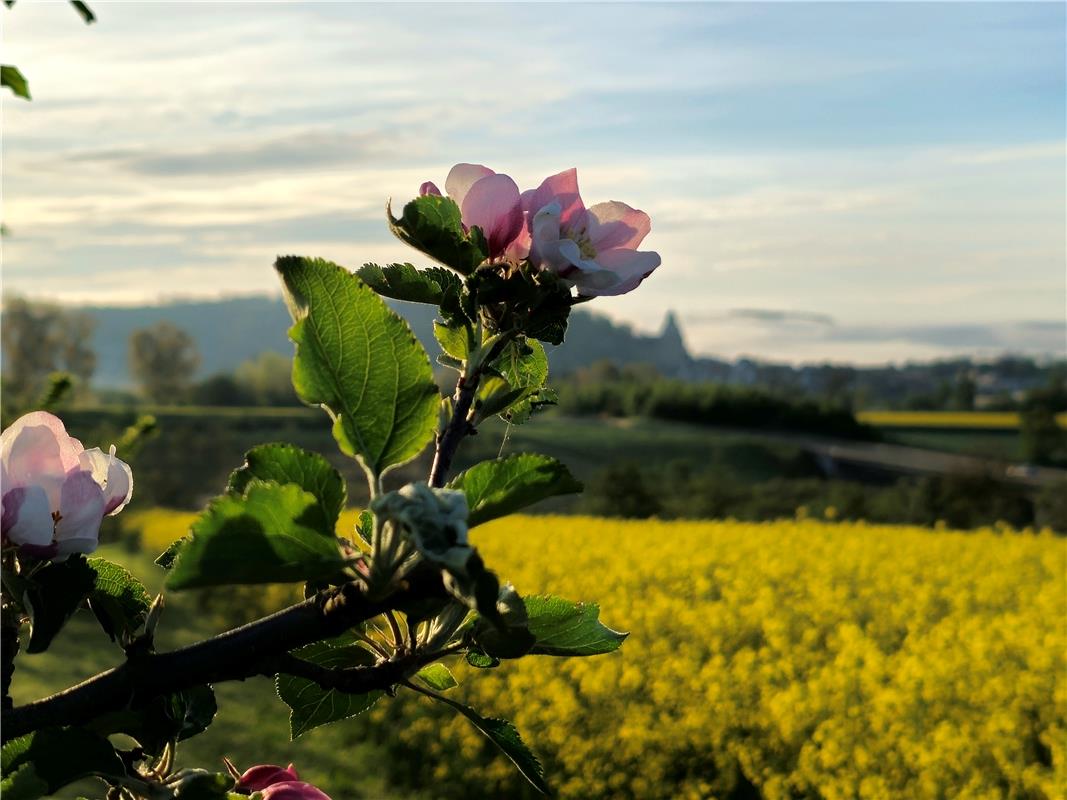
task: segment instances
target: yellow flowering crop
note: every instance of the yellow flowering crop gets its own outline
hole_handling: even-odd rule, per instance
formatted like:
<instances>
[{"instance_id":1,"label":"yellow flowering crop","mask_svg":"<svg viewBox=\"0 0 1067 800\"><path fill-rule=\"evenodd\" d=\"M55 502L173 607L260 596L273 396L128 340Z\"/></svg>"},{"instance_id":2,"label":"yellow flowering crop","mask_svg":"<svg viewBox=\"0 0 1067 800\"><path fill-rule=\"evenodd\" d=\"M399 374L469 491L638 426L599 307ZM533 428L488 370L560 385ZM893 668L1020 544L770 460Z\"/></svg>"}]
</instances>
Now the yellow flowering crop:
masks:
<instances>
[{"instance_id":1,"label":"yellow flowering crop","mask_svg":"<svg viewBox=\"0 0 1067 800\"><path fill-rule=\"evenodd\" d=\"M969 533L805 519L771 523L623 521L592 518L515 516L477 528L470 534L490 567L528 593L544 592L599 603L603 623L632 634L618 653L588 658L534 657L486 671L455 665L462 686L450 692L487 716L508 717L542 759L561 798L861 798L1064 798L1067 786L1067 539L999 527ZM392 770L419 787L435 780L442 797L517 797L528 791L511 766L463 719L441 706L403 692L374 706L365 734L397 751ZM178 517L162 512L139 519L147 547L162 549L173 537ZM338 532L350 536L357 515L346 511ZM315 734L341 736L348 720Z\"/></svg>"},{"instance_id":2,"label":"yellow flowering crop","mask_svg":"<svg viewBox=\"0 0 1067 800\"><path fill-rule=\"evenodd\" d=\"M953 428L962 428L1017 429L1020 424L1020 414L1013 412L931 411L863 411L856 414L860 422L880 427ZM1060 427L1067 428L1067 414L1057 414L1056 419Z\"/></svg>"},{"instance_id":3,"label":"yellow flowering crop","mask_svg":"<svg viewBox=\"0 0 1067 800\"><path fill-rule=\"evenodd\" d=\"M969 533L808 521L767 523L619 521L582 517L513 517L483 526L471 534L488 564L524 590L600 602L603 622L632 634L617 654L580 659L529 658L486 671L456 667L463 685L455 692L482 713L510 718L546 762L547 773L564 798L700 798L742 796L749 782L766 798L1063 798L1067 787L1067 689L1065 685L1067 540L1000 529ZM462 717L451 719L443 730L423 718L431 704L417 700L379 704L373 713L402 739L412 759L421 754L431 775L470 796L511 797L523 790L507 762L484 751L482 740Z\"/></svg>"}]
</instances>

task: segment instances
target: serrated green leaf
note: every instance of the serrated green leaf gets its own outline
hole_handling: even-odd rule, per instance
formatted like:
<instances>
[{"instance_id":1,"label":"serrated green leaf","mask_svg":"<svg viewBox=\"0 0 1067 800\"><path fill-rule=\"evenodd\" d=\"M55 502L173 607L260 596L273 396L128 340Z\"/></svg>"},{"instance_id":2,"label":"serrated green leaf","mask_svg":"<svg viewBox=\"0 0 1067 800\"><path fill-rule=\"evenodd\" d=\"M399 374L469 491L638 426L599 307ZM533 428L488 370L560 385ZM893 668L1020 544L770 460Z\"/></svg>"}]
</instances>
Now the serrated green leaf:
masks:
<instances>
[{"instance_id":1,"label":"serrated green leaf","mask_svg":"<svg viewBox=\"0 0 1067 800\"><path fill-rule=\"evenodd\" d=\"M0 796L7 800L34 800L46 796L49 792L49 785L37 775L36 769L32 763L24 763L0 781Z\"/></svg>"},{"instance_id":2,"label":"serrated green leaf","mask_svg":"<svg viewBox=\"0 0 1067 800\"><path fill-rule=\"evenodd\" d=\"M354 716L370 708L384 693L380 691L356 694L324 689L314 682L304 678L281 674L276 679L277 695L291 708L290 725L293 739L319 726ZM319 642L293 652L296 657L326 667L372 666L377 659L369 651L358 645L335 647L326 642Z\"/></svg>"},{"instance_id":3,"label":"serrated green leaf","mask_svg":"<svg viewBox=\"0 0 1067 800\"><path fill-rule=\"evenodd\" d=\"M35 573L29 581L24 599L31 617L31 636L27 648L28 653L44 652L58 633L93 590L97 575L82 555L73 555L64 562L50 563Z\"/></svg>"},{"instance_id":4,"label":"serrated green leaf","mask_svg":"<svg viewBox=\"0 0 1067 800\"><path fill-rule=\"evenodd\" d=\"M330 528L335 528L338 519L346 504L347 492L342 475L322 456L290 444L274 443L255 447L246 454L244 465L231 474L228 485L228 492L242 495L252 479L295 484L317 498Z\"/></svg>"},{"instance_id":5,"label":"serrated green leaf","mask_svg":"<svg viewBox=\"0 0 1067 800\"><path fill-rule=\"evenodd\" d=\"M512 723L507 720L483 717L469 707L441 696L432 696L437 700L452 707L473 723L478 730L482 733L513 762L523 776L540 792L545 795L551 795L551 791L544 778L544 771L540 762L523 741L518 731Z\"/></svg>"},{"instance_id":6,"label":"serrated green leaf","mask_svg":"<svg viewBox=\"0 0 1067 800\"><path fill-rule=\"evenodd\" d=\"M104 629L114 642L117 634L127 638L143 625L152 601L144 585L125 568L103 558L95 557L88 559L88 564L96 573L94 586L88 597L89 605Z\"/></svg>"},{"instance_id":7,"label":"serrated green leaf","mask_svg":"<svg viewBox=\"0 0 1067 800\"><path fill-rule=\"evenodd\" d=\"M416 456L432 438L436 422L439 395L428 356L407 325L361 279L328 261L283 256L275 264L284 284L287 304L295 323L288 333L296 345L293 372L293 384L304 403L323 405L334 419L333 434L343 452L357 458L373 477Z\"/></svg>"},{"instance_id":8,"label":"serrated green leaf","mask_svg":"<svg viewBox=\"0 0 1067 800\"><path fill-rule=\"evenodd\" d=\"M445 325L435 320L433 324L434 335L445 354L460 364L467 359L469 352L469 344L467 330L462 326L451 326Z\"/></svg>"},{"instance_id":9,"label":"serrated green leaf","mask_svg":"<svg viewBox=\"0 0 1067 800\"><path fill-rule=\"evenodd\" d=\"M7 87L17 96L28 100L32 99L30 93L27 80L15 66L11 65L0 65L0 86Z\"/></svg>"},{"instance_id":10,"label":"serrated green leaf","mask_svg":"<svg viewBox=\"0 0 1067 800\"><path fill-rule=\"evenodd\" d=\"M249 483L244 496L224 495L214 500L193 524L189 541L183 547L167 578L167 587L174 590L217 585L303 581L332 575L344 566L338 542L317 498L293 484L282 485L253 479Z\"/></svg>"},{"instance_id":11,"label":"serrated green leaf","mask_svg":"<svg viewBox=\"0 0 1067 800\"><path fill-rule=\"evenodd\" d=\"M480 463L458 475L448 484L448 488L462 490L466 495L469 511L468 523L471 527L511 513L541 500L554 496L582 491L582 484L575 480L565 465L555 459L541 455L526 453Z\"/></svg>"},{"instance_id":12,"label":"serrated green leaf","mask_svg":"<svg viewBox=\"0 0 1067 800\"><path fill-rule=\"evenodd\" d=\"M603 654L617 650L629 634L609 629L599 621L599 606L594 603L573 602L551 596L533 596L524 598L528 628L537 641L529 653L559 656L587 656Z\"/></svg>"},{"instance_id":13,"label":"serrated green leaf","mask_svg":"<svg viewBox=\"0 0 1067 800\"><path fill-rule=\"evenodd\" d=\"M76 728L47 728L7 742L2 748L2 773L5 780L3 797L7 800L7 778L15 784L14 773L26 764L33 765L36 779L46 785L46 794L52 794L70 783L89 776L114 777L125 777L125 768L111 744L104 738L87 730ZM24 791L35 785L27 774L17 780Z\"/></svg>"},{"instance_id":14,"label":"serrated green leaf","mask_svg":"<svg viewBox=\"0 0 1067 800\"><path fill-rule=\"evenodd\" d=\"M378 294L398 300L435 305L441 305L448 291L458 289L462 284L461 279L453 271L437 267L432 267L420 270L409 263L397 263L380 266L369 262L357 271L357 275Z\"/></svg>"},{"instance_id":15,"label":"serrated green leaf","mask_svg":"<svg viewBox=\"0 0 1067 800\"><path fill-rule=\"evenodd\" d=\"M443 663L433 663L421 669L414 677L431 689L438 691L446 691L459 685L458 682L450 670Z\"/></svg>"},{"instance_id":16,"label":"serrated green leaf","mask_svg":"<svg viewBox=\"0 0 1067 800\"><path fill-rule=\"evenodd\" d=\"M527 421L535 408L555 402L555 393L545 386L550 366L543 345L534 338L510 343L490 367L502 377L506 389L491 378L486 380L480 385L476 402L480 420L497 413L511 424L522 424Z\"/></svg>"},{"instance_id":17,"label":"serrated green leaf","mask_svg":"<svg viewBox=\"0 0 1067 800\"><path fill-rule=\"evenodd\" d=\"M189 540L190 536L183 536L170 544L165 551L158 556L153 562L165 570L170 570L178 556L182 547Z\"/></svg>"},{"instance_id":18,"label":"serrated green leaf","mask_svg":"<svg viewBox=\"0 0 1067 800\"><path fill-rule=\"evenodd\" d=\"M488 246L482 231L475 226L468 232L464 232L459 208L451 198L426 194L416 198L406 204L399 219L392 217L391 207L387 208L387 216L391 230L399 239L448 267L464 275L468 274L488 258Z\"/></svg>"}]
</instances>

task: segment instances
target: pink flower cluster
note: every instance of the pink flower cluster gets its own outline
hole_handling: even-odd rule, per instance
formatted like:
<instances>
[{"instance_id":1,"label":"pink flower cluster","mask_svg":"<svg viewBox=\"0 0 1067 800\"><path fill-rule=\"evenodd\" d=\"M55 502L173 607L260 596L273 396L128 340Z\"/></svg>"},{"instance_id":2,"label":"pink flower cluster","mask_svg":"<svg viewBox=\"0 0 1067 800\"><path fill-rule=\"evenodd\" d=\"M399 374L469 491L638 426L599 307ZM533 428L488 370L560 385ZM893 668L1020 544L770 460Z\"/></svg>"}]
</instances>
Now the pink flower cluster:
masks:
<instances>
[{"instance_id":1,"label":"pink flower cluster","mask_svg":"<svg viewBox=\"0 0 1067 800\"><path fill-rule=\"evenodd\" d=\"M252 792L259 792L263 800L330 800L329 796L314 786L300 780L293 764L285 768L275 765L260 765L249 768L239 778L237 788Z\"/></svg>"},{"instance_id":2,"label":"pink flower cluster","mask_svg":"<svg viewBox=\"0 0 1067 800\"><path fill-rule=\"evenodd\" d=\"M622 295L633 290L661 264L657 252L636 250L652 226L648 215L619 201L602 202L586 208L579 193L576 169L570 169L545 179L538 188L520 193L515 181L482 165L456 164L445 181L446 192L460 207L462 224L468 229L477 225L483 231L489 246L490 259L530 260L538 268L551 271L576 286L581 296ZM424 182L419 194L442 194L433 182Z\"/></svg>"},{"instance_id":3,"label":"pink flower cluster","mask_svg":"<svg viewBox=\"0 0 1067 800\"><path fill-rule=\"evenodd\" d=\"M0 492L2 496L2 542L16 544L35 556L62 560L74 553L90 553L96 549L102 517L119 513L132 497L133 481L130 467L115 456L115 446L106 455L99 448L85 449L80 441L68 435L61 420L48 412L32 412L18 419L0 435Z\"/></svg>"}]
</instances>

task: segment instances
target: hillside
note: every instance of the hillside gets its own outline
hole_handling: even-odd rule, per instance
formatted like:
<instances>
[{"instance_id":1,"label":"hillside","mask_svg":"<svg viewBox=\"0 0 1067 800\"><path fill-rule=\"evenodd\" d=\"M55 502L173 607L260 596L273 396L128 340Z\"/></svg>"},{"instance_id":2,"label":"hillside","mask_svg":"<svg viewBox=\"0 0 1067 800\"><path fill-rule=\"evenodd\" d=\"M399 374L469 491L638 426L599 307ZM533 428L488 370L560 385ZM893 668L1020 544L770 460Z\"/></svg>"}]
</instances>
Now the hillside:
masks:
<instances>
[{"instance_id":1,"label":"hillside","mask_svg":"<svg viewBox=\"0 0 1067 800\"><path fill-rule=\"evenodd\" d=\"M201 376L232 370L242 362L268 350L291 355L292 345L285 334L291 321L282 299L264 296L250 296L211 301L184 301L155 306L129 307L96 306L83 308L98 322L91 343L99 358L93 382L103 386L127 386L131 383L127 368L127 344L132 331L166 320L189 332L196 340L202 357ZM676 320L669 314L662 337L642 336L601 316L578 310L572 314L566 343L550 352L553 368L559 375L602 359L611 358L621 363L652 363L665 375L683 377L693 360L685 348ZM433 355L441 352L433 336L432 324L436 309L422 305L388 301L410 323L415 334Z\"/></svg>"}]
</instances>

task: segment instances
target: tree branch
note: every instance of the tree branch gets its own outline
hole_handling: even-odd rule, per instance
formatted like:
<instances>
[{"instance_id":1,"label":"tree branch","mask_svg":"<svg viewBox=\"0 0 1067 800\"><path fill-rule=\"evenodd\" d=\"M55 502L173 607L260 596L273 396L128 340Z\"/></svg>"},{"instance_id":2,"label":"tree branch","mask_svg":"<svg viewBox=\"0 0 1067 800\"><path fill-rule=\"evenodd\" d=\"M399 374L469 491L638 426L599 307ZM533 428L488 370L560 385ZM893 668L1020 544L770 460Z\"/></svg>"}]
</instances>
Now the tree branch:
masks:
<instances>
[{"instance_id":1,"label":"tree branch","mask_svg":"<svg viewBox=\"0 0 1067 800\"><path fill-rule=\"evenodd\" d=\"M437 438L434 458L431 470L429 483L431 487L439 488L444 486L456 451L463 438L471 432L472 428L468 418L480 380L480 373L474 370L470 376L460 376L453 398L453 410L451 418L445 429Z\"/></svg>"},{"instance_id":2,"label":"tree branch","mask_svg":"<svg viewBox=\"0 0 1067 800\"><path fill-rule=\"evenodd\" d=\"M118 666L54 695L3 712L0 722L3 742L45 727L83 724L100 715L157 696L203 684L245 679L266 673L278 659L294 649L341 634L349 628L385 612L428 597L448 597L439 571L428 566L410 574L402 587L382 601L372 601L363 594L359 584L351 583L323 593L272 615L192 645L170 652L141 654Z\"/></svg>"}]
</instances>

